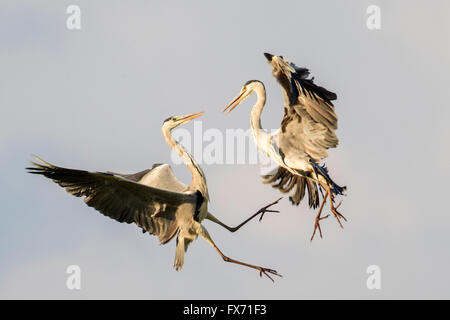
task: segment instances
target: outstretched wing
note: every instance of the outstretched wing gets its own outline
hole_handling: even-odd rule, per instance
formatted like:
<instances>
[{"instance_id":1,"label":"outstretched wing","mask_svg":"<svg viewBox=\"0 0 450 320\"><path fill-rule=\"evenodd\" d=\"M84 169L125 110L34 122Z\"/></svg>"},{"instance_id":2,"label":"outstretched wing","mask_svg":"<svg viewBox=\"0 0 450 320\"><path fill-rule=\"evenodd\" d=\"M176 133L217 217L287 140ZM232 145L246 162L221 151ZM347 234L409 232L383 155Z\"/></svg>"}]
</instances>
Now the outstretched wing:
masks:
<instances>
[{"instance_id":1,"label":"outstretched wing","mask_svg":"<svg viewBox=\"0 0 450 320\"><path fill-rule=\"evenodd\" d=\"M272 73L282 87L285 103L285 113L281 125L279 140L279 148L288 156L295 158L308 156L318 162L327 156L326 150L337 146L338 140L335 134L337 127L337 118L331 101L337 98L336 94L331 92L326 89L315 84L313 78L309 79L309 70L305 68L300 68L280 57L266 54L268 60L273 69Z\"/></svg>"},{"instance_id":2,"label":"outstretched wing","mask_svg":"<svg viewBox=\"0 0 450 320\"><path fill-rule=\"evenodd\" d=\"M190 192L176 192L160 189L137 182L137 177L129 176L132 180L109 173L93 172L57 167L38 158L42 164L31 162L35 166L27 168L30 173L39 174L51 179L73 195L78 197L85 196L84 202L89 206L94 208L103 214L122 223L135 223L145 231L158 236L161 243L165 243L171 240L178 230L176 214L181 206L186 210L192 210L192 215L194 215L197 194Z\"/></svg>"}]
</instances>

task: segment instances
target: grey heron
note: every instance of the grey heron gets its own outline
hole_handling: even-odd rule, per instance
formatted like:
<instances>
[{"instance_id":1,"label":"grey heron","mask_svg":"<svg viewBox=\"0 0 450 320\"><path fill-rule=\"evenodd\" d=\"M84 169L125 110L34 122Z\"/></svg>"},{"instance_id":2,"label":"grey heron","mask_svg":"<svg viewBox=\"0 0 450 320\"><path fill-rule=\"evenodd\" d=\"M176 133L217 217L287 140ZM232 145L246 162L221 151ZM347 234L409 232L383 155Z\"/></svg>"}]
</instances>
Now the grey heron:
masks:
<instances>
[{"instance_id":1,"label":"grey heron","mask_svg":"<svg viewBox=\"0 0 450 320\"><path fill-rule=\"evenodd\" d=\"M168 164L158 164L149 169L133 174L123 174L112 172L92 172L58 167L36 157L40 163L32 162L33 166L26 169L31 173L42 175L53 180L71 194L78 197L85 197L84 202L106 216L123 223L135 223L145 232L158 236L160 242L164 245L176 236L176 250L174 266L176 270L180 270L184 262L184 255L190 243L200 235L220 254L224 261L238 264L258 270L261 276L265 275L273 281L272 275L281 276L274 270L246 263L225 256L213 241L206 228L201 224L204 219L208 219L224 227L233 232L258 215L267 212L278 212L270 209L278 200L257 211L254 215L236 227L229 227L211 214L208 210L209 195L204 173L193 157L172 136L171 131L178 126L202 115L202 112L183 116L173 116L164 121L162 128L162 134L169 146L174 149L183 160L191 172L192 178L191 184L187 186L178 180Z\"/></svg>"},{"instance_id":2,"label":"grey heron","mask_svg":"<svg viewBox=\"0 0 450 320\"><path fill-rule=\"evenodd\" d=\"M293 205L298 205L304 197L307 189L309 196L309 206L316 209L319 205L319 194L320 186L326 192L323 198L316 216L314 229L311 239L312 241L317 229L322 238L321 221L329 216L320 217L323 207L328 197L332 213L342 229L341 219L346 220L344 216L337 211L340 204L334 205L335 197L344 193L347 187L341 187L332 180L325 165L321 166L320 161L327 157L327 149L337 147L338 139L335 133L337 126L337 118L332 101L338 98L336 94L314 83L314 78L309 78L309 69L299 67L280 56L264 53L272 69L272 74L281 85L284 99L284 116L282 120L280 129L270 134L262 129L260 117L266 101L266 92L263 82L256 80L251 80L245 83L237 97L232 100L223 111L230 112L253 93L257 94L257 101L251 112L251 128L256 145L277 163L278 168L272 172L263 176L263 182L270 184L284 193L294 190L289 198Z\"/></svg>"}]
</instances>

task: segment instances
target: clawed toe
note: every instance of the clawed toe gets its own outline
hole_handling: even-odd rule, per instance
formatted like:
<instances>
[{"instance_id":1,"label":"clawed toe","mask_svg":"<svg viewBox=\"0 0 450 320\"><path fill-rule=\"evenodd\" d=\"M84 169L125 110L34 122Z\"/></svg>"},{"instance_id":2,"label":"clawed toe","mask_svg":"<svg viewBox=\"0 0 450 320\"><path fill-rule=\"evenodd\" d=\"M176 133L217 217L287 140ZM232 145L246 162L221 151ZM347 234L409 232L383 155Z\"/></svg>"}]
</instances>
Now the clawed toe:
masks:
<instances>
[{"instance_id":1,"label":"clawed toe","mask_svg":"<svg viewBox=\"0 0 450 320\"><path fill-rule=\"evenodd\" d=\"M269 273L276 276L281 277L283 276L279 274L278 273L276 270L260 267L258 268L260 272L260 276L261 278L263 274L269 278L273 283L274 281L274 280L269 274Z\"/></svg>"},{"instance_id":2,"label":"clawed toe","mask_svg":"<svg viewBox=\"0 0 450 320\"><path fill-rule=\"evenodd\" d=\"M348 220L340 213L337 210L340 206L342 204L342 200L337 206L334 206L334 196L331 192L329 188L324 188L326 191L321 204L315 220L315 223L313 233L310 240L312 241L317 231L318 230L319 230L319 234L322 239L322 232L320 224L320 221L324 219L328 218L329 215L322 217L320 216L325 203L328 197L329 197L330 209L333 215L336 219L340 227L343 228L341 221L342 218L345 222L346 221Z\"/></svg>"},{"instance_id":3,"label":"clawed toe","mask_svg":"<svg viewBox=\"0 0 450 320\"><path fill-rule=\"evenodd\" d=\"M269 212L278 213L281 211L277 210L266 210L268 209L264 210L261 212L261 217L260 215L259 221L261 222L265 214L265 213Z\"/></svg>"},{"instance_id":4,"label":"clawed toe","mask_svg":"<svg viewBox=\"0 0 450 320\"><path fill-rule=\"evenodd\" d=\"M259 220L261 222L265 214L265 213L269 212L278 213L281 211L277 210L267 209L274 205L278 203L282 198L282 197L280 198L266 206L258 210L257 214L261 213Z\"/></svg>"},{"instance_id":5,"label":"clawed toe","mask_svg":"<svg viewBox=\"0 0 450 320\"><path fill-rule=\"evenodd\" d=\"M331 210L332 212L339 224L342 229L344 228L340 220L341 219L342 219L347 222L347 220L342 214L337 211L337 207L331 206ZM338 207L340 205L339 203Z\"/></svg>"},{"instance_id":6,"label":"clawed toe","mask_svg":"<svg viewBox=\"0 0 450 320\"><path fill-rule=\"evenodd\" d=\"M312 236L310 240L311 241L312 241L315 235L317 230L319 230L319 232L320 238L324 238L322 236L321 226L320 225L320 221L325 219L329 217L329 215L322 217L317 216L315 220L315 224Z\"/></svg>"}]
</instances>

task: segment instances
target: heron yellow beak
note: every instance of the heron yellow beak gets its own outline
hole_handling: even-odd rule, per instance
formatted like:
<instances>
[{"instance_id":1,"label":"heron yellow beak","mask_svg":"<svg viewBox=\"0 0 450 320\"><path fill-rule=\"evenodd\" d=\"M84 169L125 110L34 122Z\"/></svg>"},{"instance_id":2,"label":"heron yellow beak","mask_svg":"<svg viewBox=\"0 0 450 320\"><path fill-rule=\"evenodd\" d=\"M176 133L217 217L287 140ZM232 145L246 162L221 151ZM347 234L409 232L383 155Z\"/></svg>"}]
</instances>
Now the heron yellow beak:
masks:
<instances>
[{"instance_id":1,"label":"heron yellow beak","mask_svg":"<svg viewBox=\"0 0 450 320\"><path fill-rule=\"evenodd\" d=\"M190 121L203 115L205 113L203 112L199 112L197 113L190 114L186 116L185 116L180 119L181 123L184 123Z\"/></svg>"},{"instance_id":2,"label":"heron yellow beak","mask_svg":"<svg viewBox=\"0 0 450 320\"><path fill-rule=\"evenodd\" d=\"M244 100L248 97L248 90L247 90L244 88L243 88L237 97L234 98L223 110L224 113L226 110L226 114L228 114L235 108Z\"/></svg>"}]
</instances>

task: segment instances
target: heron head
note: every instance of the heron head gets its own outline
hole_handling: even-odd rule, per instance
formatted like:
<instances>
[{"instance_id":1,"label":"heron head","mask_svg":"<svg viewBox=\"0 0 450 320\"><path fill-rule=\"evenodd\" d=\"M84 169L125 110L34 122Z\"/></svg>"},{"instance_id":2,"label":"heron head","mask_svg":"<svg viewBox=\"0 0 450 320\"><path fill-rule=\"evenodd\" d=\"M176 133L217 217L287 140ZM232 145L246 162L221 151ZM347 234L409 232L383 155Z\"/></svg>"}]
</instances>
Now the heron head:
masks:
<instances>
[{"instance_id":1,"label":"heron head","mask_svg":"<svg viewBox=\"0 0 450 320\"><path fill-rule=\"evenodd\" d=\"M188 115L182 116L172 116L166 119L163 124L163 128L169 129L170 130L175 128L182 124L183 124L201 116L205 113L203 112L199 112L197 113L193 113Z\"/></svg>"},{"instance_id":2,"label":"heron head","mask_svg":"<svg viewBox=\"0 0 450 320\"><path fill-rule=\"evenodd\" d=\"M254 92L257 87L262 85L262 82L261 82L257 80L248 80L241 89L240 93L224 108L223 112L229 113Z\"/></svg>"}]
</instances>

